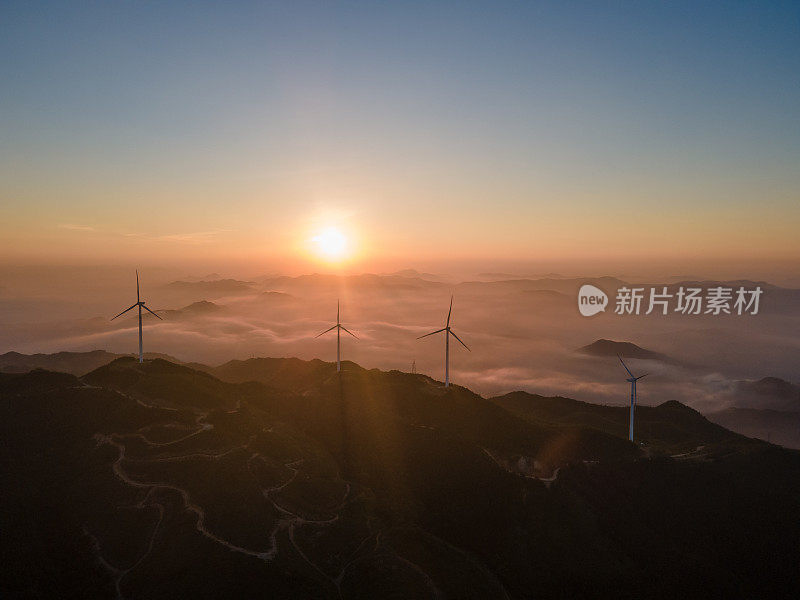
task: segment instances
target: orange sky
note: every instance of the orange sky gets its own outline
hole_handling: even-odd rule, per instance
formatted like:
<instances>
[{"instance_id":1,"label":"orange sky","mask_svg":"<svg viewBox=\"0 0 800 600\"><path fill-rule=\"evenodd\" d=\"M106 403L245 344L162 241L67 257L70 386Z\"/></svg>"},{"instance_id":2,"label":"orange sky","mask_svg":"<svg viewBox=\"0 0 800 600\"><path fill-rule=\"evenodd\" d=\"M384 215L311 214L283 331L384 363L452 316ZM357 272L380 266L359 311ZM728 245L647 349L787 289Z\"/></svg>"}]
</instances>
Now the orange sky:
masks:
<instances>
[{"instance_id":1,"label":"orange sky","mask_svg":"<svg viewBox=\"0 0 800 600\"><path fill-rule=\"evenodd\" d=\"M187 19L179 6L152 13L145 7L97 8L91 23L70 8L53 6L47 17L22 5L6 14L0 50L0 75L6 83L0 128L0 263L97 263L152 264L241 265L283 271L322 269L377 270L429 265L537 265L544 269L631 266L644 270L657 263L678 268L747 264L747 271L793 271L800 262L797 226L800 221L800 97L795 78L800 66L800 41L788 15L742 6L696 11L690 21L660 9L529 7L482 16L430 6L423 21L416 12L386 7L348 17L327 8L210 10ZM327 227L337 227L347 238L350 254L334 264L309 252L309 241ZM605 24L602 32L590 25L599 19Z\"/></svg>"}]
</instances>

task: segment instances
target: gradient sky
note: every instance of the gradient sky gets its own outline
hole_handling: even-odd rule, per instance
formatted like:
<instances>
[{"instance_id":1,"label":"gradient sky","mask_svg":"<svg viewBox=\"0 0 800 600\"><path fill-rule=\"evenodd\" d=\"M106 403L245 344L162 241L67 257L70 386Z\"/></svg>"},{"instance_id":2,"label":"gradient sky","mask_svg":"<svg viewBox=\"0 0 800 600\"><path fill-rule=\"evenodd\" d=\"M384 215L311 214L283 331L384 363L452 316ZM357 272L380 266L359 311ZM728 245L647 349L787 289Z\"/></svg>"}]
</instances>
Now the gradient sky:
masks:
<instances>
[{"instance_id":1,"label":"gradient sky","mask_svg":"<svg viewBox=\"0 0 800 600\"><path fill-rule=\"evenodd\" d=\"M441 259L528 260L634 257L644 260L713 259L798 262L800 251L800 3L721 2L373 3L3 2L0 15L0 256L5 262L120 261L217 259L271 261L277 268L302 254L305 242L324 224L337 224L357 248L355 267Z\"/></svg>"}]
</instances>

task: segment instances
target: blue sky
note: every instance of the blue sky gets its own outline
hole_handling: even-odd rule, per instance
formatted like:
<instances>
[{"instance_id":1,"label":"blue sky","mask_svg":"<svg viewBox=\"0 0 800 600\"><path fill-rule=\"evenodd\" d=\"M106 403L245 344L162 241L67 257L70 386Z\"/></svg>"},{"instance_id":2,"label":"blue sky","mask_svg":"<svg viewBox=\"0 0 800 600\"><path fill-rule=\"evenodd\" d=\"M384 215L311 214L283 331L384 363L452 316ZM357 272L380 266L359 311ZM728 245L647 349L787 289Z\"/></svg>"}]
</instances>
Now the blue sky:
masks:
<instances>
[{"instance_id":1,"label":"blue sky","mask_svg":"<svg viewBox=\"0 0 800 600\"><path fill-rule=\"evenodd\" d=\"M321 215L337 214L378 256L437 250L428 241L433 227L411 224L408 213L452 220L479 242L460 248L459 236L445 237L454 255L494 252L505 257L563 251L565 226L575 228L588 241L622 253L649 239L665 253L674 228L687 227L704 252L724 255L737 235L780 256L798 255L795 238L800 188L800 4L775 2L455 3L183 3L179 2L7 3L0 10L0 149L4 231L18 248L47 241L80 255L79 247L103 244L122 256L148 240L200 233L211 246L243 253L267 236L286 246ZM642 224L641 232L626 242L616 223L624 217ZM159 209L158 223L131 208L136 201ZM402 237L393 232L398 222L407 226Z\"/></svg>"}]
</instances>

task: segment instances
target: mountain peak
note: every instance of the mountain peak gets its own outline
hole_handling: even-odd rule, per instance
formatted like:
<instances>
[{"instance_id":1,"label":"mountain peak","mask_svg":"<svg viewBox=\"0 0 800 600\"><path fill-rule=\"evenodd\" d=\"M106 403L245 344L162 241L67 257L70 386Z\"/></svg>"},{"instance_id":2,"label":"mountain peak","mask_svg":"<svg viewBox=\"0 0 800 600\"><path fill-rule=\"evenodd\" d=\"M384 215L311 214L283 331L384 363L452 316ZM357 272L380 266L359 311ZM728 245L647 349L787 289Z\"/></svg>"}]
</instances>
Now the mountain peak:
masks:
<instances>
[{"instance_id":1,"label":"mountain peak","mask_svg":"<svg viewBox=\"0 0 800 600\"><path fill-rule=\"evenodd\" d=\"M651 360L669 360L665 355L641 347L631 342L625 341L617 341L605 339L599 339L594 342L578 349L578 352L594 356L621 356L625 358L633 358Z\"/></svg>"},{"instance_id":2,"label":"mountain peak","mask_svg":"<svg viewBox=\"0 0 800 600\"><path fill-rule=\"evenodd\" d=\"M193 303L180 309L181 311L198 313L215 312L221 310L222 306L210 301L206 300L193 302Z\"/></svg>"},{"instance_id":3,"label":"mountain peak","mask_svg":"<svg viewBox=\"0 0 800 600\"><path fill-rule=\"evenodd\" d=\"M660 404L655 407L657 409L680 410L700 415L700 413L691 407L676 400L669 400Z\"/></svg>"}]
</instances>

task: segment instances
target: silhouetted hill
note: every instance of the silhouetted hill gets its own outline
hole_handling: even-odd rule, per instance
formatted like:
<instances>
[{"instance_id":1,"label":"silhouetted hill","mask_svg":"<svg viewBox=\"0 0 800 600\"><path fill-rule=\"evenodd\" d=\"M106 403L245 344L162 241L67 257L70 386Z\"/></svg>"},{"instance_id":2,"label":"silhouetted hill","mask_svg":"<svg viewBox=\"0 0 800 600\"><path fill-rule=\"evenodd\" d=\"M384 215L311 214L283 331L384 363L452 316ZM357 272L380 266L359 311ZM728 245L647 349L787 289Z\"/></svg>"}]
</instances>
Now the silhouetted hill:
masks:
<instances>
[{"instance_id":1,"label":"silhouetted hill","mask_svg":"<svg viewBox=\"0 0 800 600\"><path fill-rule=\"evenodd\" d=\"M0 356L0 372L15 373L25 373L34 369L41 369L64 372L76 375L83 375L118 358L134 355L112 353L102 350L96 350L85 352L61 352L49 354L23 354L11 351ZM144 357L149 359L160 358L174 362L180 362L175 358L165 354L155 353L145 353Z\"/></svg>"},{"instance_id":2,"label":"silhouetted hill","mask_svg":"<svg viewBox=\"0 0 800 600\"><path fill-rule=\"evenodd\" d=\"M224 278L218 273L214 272L201 277L193 276L182 277L181 281L197 282L200 281L209 281L220 280Z\"/></svg>"},{"instance_id":3,"label":"silhouetted hill","mask_svg":"<svg viewBox=\"0 0 800 600\"><path fill-rule=\"evenodd\" d=\"M252 386L225 383L207 373L161 359L148 360L143 363L132 357L120 358L89 373L81 379L88 384L117 391L137 400L168 408L187 408L229 410L234 409Z\"/></svg>"},{"instance_id":4,"label":"silhouetted hill","mask_svg":"<svg viewBox=\"0 0 800 600\"><path fill-rule=\"evenodd\" d=\"M232 382L258 381L278 388L302 392L314 385L318 385L324 378L330 377L332 373L331 364L317 359L306 361L296 358L253 358L246 360L233 360L216 367L210 368L209 372L222 380ZM356 364L345 360L342 367L346 370L354 368Z\"/></svg>"},{"instance_id":5,"label":"silhouetted hill","mask_svg":"<svg viewBox=\"0 0 800 600\"><path fill-rule=\"evenodd\" d=\"M707 442L727 452L688 452L676 458L649 458L620 434L614 407L593 408L575 401L512 394L490 402L459 385L446 390L427 376L365 369L348 362L340 375L331 363L285 359L234 361L218 368L230 381L162 360L144 361L120 358L81 378L55 373L0 374L0 429L4 486L0 501L0 545L4 559L0 588L1 597L246 598L541 598L792 597L800 590L796 561L800 548L800 458L797 453L746 440L704 420L699 414L675 402L640 411L642 423L670 443L694 449Z\"/></svg>"},{"instance_id":6,"label":"silhouetted hill","mask_svg":"<svg viewBox=\"0 0 800 600\"><path fill-rule=\"evenodd\" d=\"M47 392L81 385L80 381L73 375L66 373L50 371L43 369L34 369L25 373L0 373L0 390L7 394L25 394Z\"/></svg>"},{"instance_id":7,"label":"silhouetted hill","mask_svg":"<svg viewBox=\"0 0 800 600\"><path fill-rule=\"evenodd\" d=\"M782 411L767 409L739 408L730 408L722 411L708 414L710 420L728 429L749 437L756 438L789 448L800 449L800 412Z\"/></svg>"},{"instance_id":8,"label":"silhouetted hill","mask_svg":"<svg viewBox=\"0 0 800 600\"><path fill-rule=\"evenodd\" d=\"M411 278L417 278L429 281L440 282L448 278L444 276L426 272L420 272L414 269L402 269L387 275L392 276L397 276Z\"/></svg>"},{"instance_id":9,"label":"silhouetted hill","mask_svg":"<svg viewBox=\"0 0 800 600\"><path fill-rule=\"evenodd\" d=\"M743 408L766 409L779 411L800 412L800 386L776 377L766 377L759 380L745 380L737 381L730 397L735 408Z\"/></svg>"},{"instance_id":10,"label":"silhouetted hill","mask_svg":"<svg viewBox=\"0 0 800 600\"><path fill-rule=\"evenodd\" d=\"M301 393L304 397L302 404L309 407L305 418L314 421L326 410L326 406L312 400L339 392L329 386L343 382L369 395L370 419L374 420L376 413L381 415L381 422L401 420L412 425L436 429L496 451L494 457L503 460L525 456L540 464L540 469L547 473L560 464L571 460L594 459L604 456L634 456L635 449L608 436L584 430L569 431L569 441L562 439L566 432L526 424L483 398L460 386L445 388L427 376L363 369L354 363L345 360L341 379L336 377L335 365L318 360L304 361L299 359L257 358L244 361L232 361L209 371L222 380L233 382L257 381L278 389Z\"/></svg>"},{"instance_id":11,"label":"silhouetted hill","mask_svg":"<svg viewBox=\"0 0 800 600\"><path fill-rule=\"evenodd\" d=\"M195 314L206 314L219 312L225 307L206 300L201 301L195 302L179 310L184 313Z\"/></svg>"},{"instance_id":12,"label":"silhouetted hill","mask_svg":"<svg viewBox=\"0 0 800 600\"><path fill-rule=\"evenodd\" d=\"M635 412L635 440L657 452L672 454L695 451L698 446L704 446L709 453L716 447L727 452L732 447L744 447L749 443L741 436L711 422L694 409L673 400L654 407L637 405ZM607 406L588 403L561 397L545 397L524 392L515 392L490 399L515 414L532 422L560 425L577 425L595 429L627 440L628 435L630 408L625 406Z\"/></svg>"},{"instance_id":13,"label":"silhouetted hill","mask_svg":"<svg viewBox=\"0 0 800 600\"><path fill-rule=\"evenodd\" d=\"M266 291L261 294L260 297L263 300L268 301L274 303L279 303L281 304L293 301L296 298L290 294L282 292L272 291Z\"/></svg>"},{"instance_id":14,"label":"silhouetted hill","mask_svg":"<svg viewBox=\"0 0 800 600\"><path fill-rule=\"evenodd\" d=\"M588 345L579 348L578 352L594 356L611 357L621 356L624 358L632 358L652 360L657 360L669 362L670 360L668 356L649 350L645 349L631 342L622 342L604 339L600 339Z\"/></svg>"},{"instance_id":15,"label":"silhouetted hill","mask_svg":"<svg viewBox=\"0 0 800 600\"><path fill-rule=\"evenodd\" d=\"M500 280L518 280L523 278L518 274L514 274L502 272L482 272L477 274L477 277L481 280L487 280L491 281Z\"/></svg>"},{"instance_id":16,"label":"silhouetted hill","mask_svg":"<svg viewBox=\"0 0 800 600\"><path fill-rule=\"evenodd\" d=\"M202 317L218 313L225 310L224 306L205 300L201 300L193 303L180 309L174 310L159 310L158 312L160 317L172 320L186 318Z\"/></svg>"}]
</instances>

